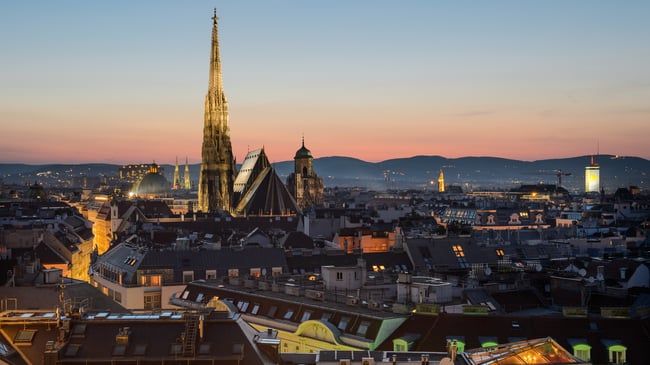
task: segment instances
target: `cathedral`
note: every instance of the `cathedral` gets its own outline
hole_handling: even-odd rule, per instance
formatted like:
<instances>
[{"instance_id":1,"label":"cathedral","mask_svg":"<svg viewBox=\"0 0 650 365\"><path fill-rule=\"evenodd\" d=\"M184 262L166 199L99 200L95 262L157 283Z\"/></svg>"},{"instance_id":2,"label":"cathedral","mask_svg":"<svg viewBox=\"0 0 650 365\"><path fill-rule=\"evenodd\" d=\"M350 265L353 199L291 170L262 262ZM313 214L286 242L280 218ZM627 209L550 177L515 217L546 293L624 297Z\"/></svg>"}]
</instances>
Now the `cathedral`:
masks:
<instances>
[{"instance_id":1,"label":"cathedral","mask_svg":"<svg viewBox=\"0 0 650 365\"><path fill-rule=\"evenodd\" d=\"M223 88L216 9L213 16L212 36L208 91L205 100L205 106L201 164L198 188L198 210L205 213L225 212L234 216L264 216L297 215L301 208L277 174L267 157L263 148L248 152L239 171L232 150L230 136L228 103Z\"/></svg>"}]
</instances>

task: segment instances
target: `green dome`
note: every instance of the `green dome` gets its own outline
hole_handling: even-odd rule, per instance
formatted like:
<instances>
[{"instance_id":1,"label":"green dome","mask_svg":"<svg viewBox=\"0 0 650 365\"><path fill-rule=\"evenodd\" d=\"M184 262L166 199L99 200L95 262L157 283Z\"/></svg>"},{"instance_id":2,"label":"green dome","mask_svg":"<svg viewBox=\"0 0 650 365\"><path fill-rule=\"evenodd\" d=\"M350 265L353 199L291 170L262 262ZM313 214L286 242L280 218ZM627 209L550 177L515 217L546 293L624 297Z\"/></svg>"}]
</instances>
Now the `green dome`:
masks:
<instances>
[{"instance_id":1,"label":"green dome","mask_svg":"<svg viewBox=\"0 0 650 365\"><path fill-rule=\"evenodd\" d=\"M145 175L135 188L134 192L139 195L151 195L164 194L170 192L171 185L164 176L156 173L150 172Z\"/></svg>"},{"instance_id":2,"label":"green dome","mask_svg":"<svg viewBox=\"0 0 650 365\"><path fill-rule=\"evenodd\" d=\"M309 158L313 158L313 157L309 149L306 148L304 144L304 138L302 142L302 147L297 151L295 156L294 159L300 159Z\"/></svg>"}]
</instances>

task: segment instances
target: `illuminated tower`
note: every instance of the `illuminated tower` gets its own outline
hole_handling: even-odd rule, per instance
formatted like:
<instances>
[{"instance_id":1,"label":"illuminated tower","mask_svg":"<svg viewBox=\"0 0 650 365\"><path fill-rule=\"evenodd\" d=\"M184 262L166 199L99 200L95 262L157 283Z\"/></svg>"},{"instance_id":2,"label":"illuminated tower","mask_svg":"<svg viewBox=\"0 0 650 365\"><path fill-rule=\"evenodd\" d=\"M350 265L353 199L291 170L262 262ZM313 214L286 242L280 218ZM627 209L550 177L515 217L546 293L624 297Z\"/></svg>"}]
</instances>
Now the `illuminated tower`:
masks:
<instances>
[{"instance_id":1,"label":"illuminated tower","mask_svg":"<svg viewBox=\"0 0 650 365\"><path fill-rule=\"evenodd\" d=\"M175 190L180 189L180 178L178 162L178 158L176 156L176 163L174 173L172 189Z\"/></svg>"},{"instance_id":2,"label":"illuminated tower","mask_svg":"<svg viewBox=\"0 0 650 365\"><path fill-rule=\"evenodd\" d=\"M593 192L597 192L596 193L600 192L600 174L599 165L595 161L594 157L592 154L590 165L585 167L585 193Z\"/></svg>"},{"instance_id":3,"label":"illuminated tower","mask_svg":"<svg viewBox=\"0 0 650 365\"><path fill-rule=\"evenodd\" d=\"M212 37L209 76L209 86L205 101L205 107L201 165L199 178L198 195L198 210L205 212L215 212L219 210L231 211L232 207L233 182L236 171L230 138L228 121L229 117L227 100L223 90L221 65L219 49L217 17L215 8L213 19Z\"/></svg>"},{"instance_id":4,"label":"illuminated tower","mask_svg":"<svg viewBox=\"0 0 650 365\"><path fill-rule=\"evenodd\" d=\"M184 189L189 190L191 190L191 184L189 168L188 162L188 158L186 156L186 163L184 173Z\"/></svg>"},{"instance_id":5,"label":"illuminated tower","mask_svg":"<svg viewBox=\"0 0 650 365\"><path fill-rule=\"evenodd\" d=\"M441 168L439 173L438 180L438 192L442 193L443 192L445 191L445 187L444 176L442 169Z\"/></svg>"}]
</instances>

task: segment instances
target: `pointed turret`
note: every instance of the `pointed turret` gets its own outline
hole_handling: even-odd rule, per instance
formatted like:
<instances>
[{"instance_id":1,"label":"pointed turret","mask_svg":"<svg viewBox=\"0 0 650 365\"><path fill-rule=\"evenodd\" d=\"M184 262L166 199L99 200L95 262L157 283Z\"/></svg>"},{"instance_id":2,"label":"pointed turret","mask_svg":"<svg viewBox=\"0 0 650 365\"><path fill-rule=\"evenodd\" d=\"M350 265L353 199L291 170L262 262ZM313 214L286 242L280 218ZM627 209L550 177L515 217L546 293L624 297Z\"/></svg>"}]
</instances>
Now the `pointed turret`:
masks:
<instances>
[{"instance_id":1,"label":"pointed turret","mask_svg":"<svg viewBox=\"0 0 650 365\"><path fill-rule=\"evenodd\" d=\"M180 175L179 170L178 159L176 156L176 161L174 173L172 189L175 190L181 189L180 188Z\"/></svg>"},{"instance_id":2,"label":"pointed turret","mask_svg":"<svg viewBox=\"0 0 650 365\"><path fill-rule=\"evenodd\" d=\"M186 156L186 161L184 173L184 189L189 190L191 190L191 184L189 168L188 159Z\"/></svg>"}]
</instances>

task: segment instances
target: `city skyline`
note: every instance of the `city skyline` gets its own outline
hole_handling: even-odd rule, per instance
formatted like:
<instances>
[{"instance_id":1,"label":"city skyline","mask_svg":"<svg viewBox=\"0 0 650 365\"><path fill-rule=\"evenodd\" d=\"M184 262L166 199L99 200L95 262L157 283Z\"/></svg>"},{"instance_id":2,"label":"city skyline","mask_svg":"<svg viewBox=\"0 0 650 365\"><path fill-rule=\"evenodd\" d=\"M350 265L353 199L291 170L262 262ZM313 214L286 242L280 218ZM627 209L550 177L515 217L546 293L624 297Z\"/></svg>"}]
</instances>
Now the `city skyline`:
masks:
<instances>
[{"instance_id":1,"label":"city skyline","mask_svg":"<svg viewBox=\"0 0 650 365\"><path fill-rule=\"evenodd\" d=\"M174 162L176 157L200 163L204 100L208 76L212 8L217 6L225 93L229 100L231 138L236 161L243 161L246 151L264 147L271 162L292 159L304 136L306 145L316 157L347 156L373 162L417 155L438 155L446 157L489 156L526 160L580 156L596 153L650 157L648 140L650 110L650 51L645 44L650 28L646 18L650 5L641 1L613 2L440 2L414 1L403 4L381 1L306 3L285 1L269 2L111 2L102 7L94 3L72 2L62 5L41 1L5 4L0 19L0 41L4 54L0 77L0 110L4 139L0 151L0 162L51 163L105 162L109 163Z\"/></svg>"}]
</instances>

